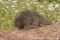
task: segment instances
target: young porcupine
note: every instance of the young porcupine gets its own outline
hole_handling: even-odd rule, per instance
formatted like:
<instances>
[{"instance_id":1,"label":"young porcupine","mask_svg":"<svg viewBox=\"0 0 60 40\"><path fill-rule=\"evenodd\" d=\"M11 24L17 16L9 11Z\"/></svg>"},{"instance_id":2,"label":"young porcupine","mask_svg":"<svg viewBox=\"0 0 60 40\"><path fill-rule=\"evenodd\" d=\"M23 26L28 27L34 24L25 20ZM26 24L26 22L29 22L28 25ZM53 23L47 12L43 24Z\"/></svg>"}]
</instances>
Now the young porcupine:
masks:
<instances>
[{"instance_id":1,"label":"young porcupine","mask_svg":"<svg viewBox=\"0 0 60 40\"><path fill-rule=\"evenodd\" d=\"M19 16L18 14L14 21L15 26L19 28L20 29L29 29L39 27L41 27L40 23L41 24L46 25L50 25L52 22L38 14L35 10L31 10L27 9L28 10L25 10L20 13L19 12Z\"/></svg>"}]
</instances>

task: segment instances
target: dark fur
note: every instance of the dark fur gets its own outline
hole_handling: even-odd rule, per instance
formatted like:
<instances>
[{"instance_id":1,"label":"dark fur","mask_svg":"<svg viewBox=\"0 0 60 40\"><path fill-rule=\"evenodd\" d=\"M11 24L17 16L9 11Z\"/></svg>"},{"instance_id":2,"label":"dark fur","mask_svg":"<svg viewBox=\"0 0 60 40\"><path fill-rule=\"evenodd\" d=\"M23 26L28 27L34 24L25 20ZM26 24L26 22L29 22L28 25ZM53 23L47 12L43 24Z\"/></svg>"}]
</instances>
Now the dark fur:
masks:
<instances>
[{"instance_id":1,"label":"dark fur","mask_svg":"<svg viewBox=\"0 0 60 40\"><path fill-rule=\"evenodd\" d=\"M27 9L28 10L25 10L20 13L19 12L19 16L18 14L14 21L15 26L19 28L20 29L29 29L39 27L41 27L41 25L39 24L50 25L52 22L38 14L36 11Z\"/></svg>"}]
</instances>

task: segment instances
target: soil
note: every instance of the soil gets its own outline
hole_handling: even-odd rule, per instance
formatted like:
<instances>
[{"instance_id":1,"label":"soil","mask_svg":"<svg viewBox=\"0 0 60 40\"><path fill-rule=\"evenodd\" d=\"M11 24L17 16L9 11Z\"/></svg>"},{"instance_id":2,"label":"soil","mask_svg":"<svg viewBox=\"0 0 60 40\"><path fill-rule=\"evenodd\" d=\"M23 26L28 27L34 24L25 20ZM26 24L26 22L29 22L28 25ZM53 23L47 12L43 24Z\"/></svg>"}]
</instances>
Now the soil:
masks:
<instances>
[{"instance_id":1,"label":"soil","mask_svg":"<svg viewBox=\"0 0 60 40\"><path fill-rule=\"evenodd\" d=\"M6 30L0 30L0 40L60 40L60 24L56 23L55 24L49 25L45 27L35 28L36 29L24 30L16 30L12 31Z\"/></svg>"}]
</instances>

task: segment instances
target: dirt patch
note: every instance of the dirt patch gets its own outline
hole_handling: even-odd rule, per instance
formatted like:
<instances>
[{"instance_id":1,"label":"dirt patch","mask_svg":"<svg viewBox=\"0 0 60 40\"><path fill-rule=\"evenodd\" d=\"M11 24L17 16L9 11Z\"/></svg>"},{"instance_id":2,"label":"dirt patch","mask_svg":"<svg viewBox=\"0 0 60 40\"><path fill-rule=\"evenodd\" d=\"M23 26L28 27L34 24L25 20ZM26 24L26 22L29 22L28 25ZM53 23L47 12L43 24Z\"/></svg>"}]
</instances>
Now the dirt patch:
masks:
<instances>
[{"instance_id":1,"label":"dirt patch","mask_svg":"<svg viewBox=\"0 0 60 40\"><path fill-rule=\"evenodd\" d=\"M60 24L54 24L50 25L46 27L42 27L29 30L18 30L12 31L4 30L0 31L0 40L60 40Z\"/></svg>"}]
</instances>

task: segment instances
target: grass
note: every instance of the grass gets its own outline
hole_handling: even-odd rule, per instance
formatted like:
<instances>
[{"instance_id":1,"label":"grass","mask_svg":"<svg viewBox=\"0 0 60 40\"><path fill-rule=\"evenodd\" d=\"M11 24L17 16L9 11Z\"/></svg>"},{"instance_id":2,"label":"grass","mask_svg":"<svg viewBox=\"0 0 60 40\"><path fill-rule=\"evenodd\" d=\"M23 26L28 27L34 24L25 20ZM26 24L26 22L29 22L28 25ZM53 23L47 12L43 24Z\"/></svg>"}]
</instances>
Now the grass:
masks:
<instances>
[{"instance_id":1,"label":"grass","mask_svg":"<svg viewBox=\"0 0 60 40\"><path fill-rule=\"evenodd\" d=\"M31 8L37 10L38 13L41 13L39 14L51 20L58 22L60 22L60 4L59 7L56 8L54 7L56 3L51 4L54 6L52 7L56 9L51 11L47 9L49 8L48 7L51 3L36 2L27 1L25 0L26 1L22 0L18 0L20 1L16 0L18 1L14 4L10 1L11 2L7 1L3 1L3 4L1 1L0 8L0 28L3 29L11 29L9 30L15 29L13 22L14 19L17 14L17 12L24 9L25 8ZM59 4L58 2L57 4ZM6 4L6 2L7 2L7 3Z\"/></svg>"}]
</instances>

